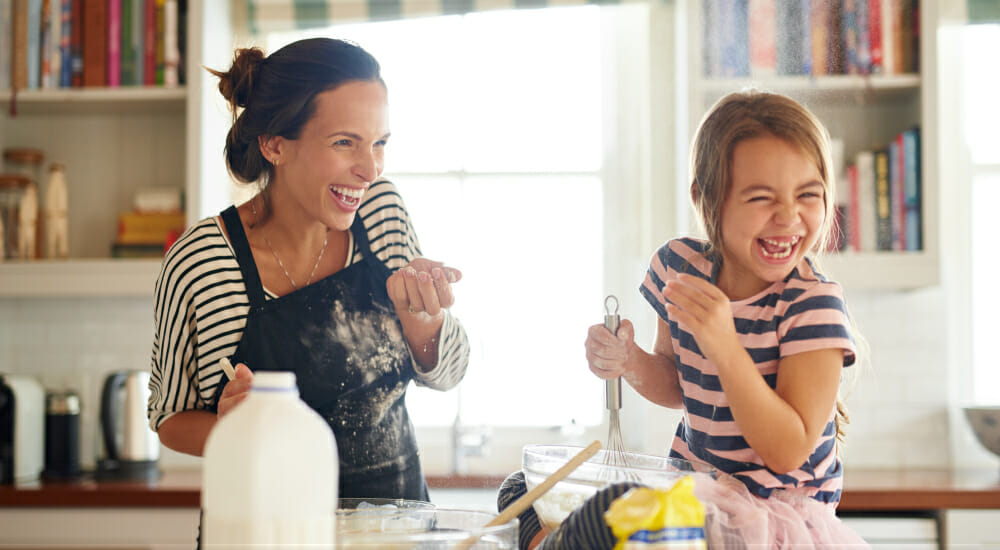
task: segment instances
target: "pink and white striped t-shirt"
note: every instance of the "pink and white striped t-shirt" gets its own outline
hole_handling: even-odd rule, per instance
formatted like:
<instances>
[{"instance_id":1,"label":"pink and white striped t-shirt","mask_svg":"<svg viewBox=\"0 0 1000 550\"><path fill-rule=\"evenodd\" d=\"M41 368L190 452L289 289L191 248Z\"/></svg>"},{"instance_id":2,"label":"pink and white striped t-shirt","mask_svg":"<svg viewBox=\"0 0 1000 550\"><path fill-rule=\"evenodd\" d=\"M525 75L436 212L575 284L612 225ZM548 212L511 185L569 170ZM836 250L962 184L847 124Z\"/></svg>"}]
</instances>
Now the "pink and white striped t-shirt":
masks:
<instances>
[{"instance_id":1,"label":"pink and white striped t-shirt","mask_svg":"<svg viewBox=\"0 0 1000 550\"><path fill-rule=\"evenodd\" d=\"M662 290L666 282L683 273L698 276L715 284L720 264L717 253L708 252L708 242L689 238L670 240L654 254L640 291L659 316L669 324L683 398L684 418L677 428L670 456L707 463L741 480L753 494L766 498L776 489L795 488L824 503L836 503L840 499L843 472L836 451L835 407L831 409L827 425L813 452L797 470L780 475L768 469L759 455L747 443L733 418L726 396L721 387L716 366L704 357L690 332L667 314ZM844 349L844 367L854 364L855 347L841 287L816 271L809 260L803 260L784 280L776 282L760 293L747 299L731 302L735 327L739 338L769 386L775 389L780 359L798 353L831 348Z\"/></svg>"}]
</instances>

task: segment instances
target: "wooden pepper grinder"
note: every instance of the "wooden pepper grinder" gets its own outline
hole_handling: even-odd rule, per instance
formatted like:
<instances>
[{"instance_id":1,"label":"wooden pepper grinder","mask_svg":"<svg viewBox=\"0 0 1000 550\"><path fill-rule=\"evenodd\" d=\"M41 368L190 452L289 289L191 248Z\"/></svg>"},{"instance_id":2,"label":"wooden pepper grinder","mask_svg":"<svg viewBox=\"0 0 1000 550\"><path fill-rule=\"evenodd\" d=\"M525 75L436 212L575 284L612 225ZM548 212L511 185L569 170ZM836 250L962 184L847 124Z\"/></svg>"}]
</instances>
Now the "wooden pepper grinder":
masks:
<instances>
[{"instance_id":1,"label":"wooden pepper grinder","mask_svg":"<svg viewBox=\"0 0 1000 550\"><path fill-rule=\"evenodd\" d=\"M44 206L45 230L45 258L68 258L68 193L64 165L60 163L53 163L50 167L49 179L46 188Z\"/></svg>"}]
</instances>

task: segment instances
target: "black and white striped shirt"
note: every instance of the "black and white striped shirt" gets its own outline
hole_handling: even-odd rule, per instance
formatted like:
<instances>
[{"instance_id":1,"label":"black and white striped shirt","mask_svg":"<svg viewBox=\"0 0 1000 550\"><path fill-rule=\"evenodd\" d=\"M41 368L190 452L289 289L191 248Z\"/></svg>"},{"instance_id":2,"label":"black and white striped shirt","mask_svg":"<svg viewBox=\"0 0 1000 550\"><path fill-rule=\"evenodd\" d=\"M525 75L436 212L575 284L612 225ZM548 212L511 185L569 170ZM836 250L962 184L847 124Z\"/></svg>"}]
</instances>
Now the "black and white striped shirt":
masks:
<instances>
[{"instance_id":1,"label":"black and white striped shirt","mask_svg":"<svg viewBox=\"0 0 1000 550\"><path fill-rule=\"evenodd\" d=\"M243 333L249 309L249 301L243 278L232 247L225 235L220 217L216 216L202 220L189 228L171 248L166 257L156 282L154 310L155 331L152 354L151 394L148 405L149 424L154 431L170 416L180 411L204 409L213 404L217 386L224 375L218 361L234 354ZM366 227L373 254L394 272L421 255L417 237L398 191L391 182L383 180L373 184L366 193L358 214ZM454 387L463 378L469 362L470 350L466 333L459 321L447 311L438 344L438 366L428 373L416 372L415 383L434 389L446 390ZM363 256L352 236L348 266L361 261ZM265 289L267 300L278 297Z\"/></svg>"}]
</instances>

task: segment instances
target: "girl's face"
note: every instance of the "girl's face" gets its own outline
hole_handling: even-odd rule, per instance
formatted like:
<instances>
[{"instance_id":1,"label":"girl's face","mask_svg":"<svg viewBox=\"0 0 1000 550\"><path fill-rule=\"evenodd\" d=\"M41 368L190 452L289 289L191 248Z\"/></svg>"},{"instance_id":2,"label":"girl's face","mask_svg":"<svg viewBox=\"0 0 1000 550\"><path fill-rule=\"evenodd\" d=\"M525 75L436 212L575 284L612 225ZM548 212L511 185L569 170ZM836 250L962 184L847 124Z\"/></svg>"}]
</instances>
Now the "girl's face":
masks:
<instances>
[{"instance_id":1,"label":"girl's face","mask_svg":"<svg viewBox=\"0 0 1000 550\"><path fill-rule=\"evenodd\" d=\"M384 149L389 136L388 123L387 92L381 83L367 81L352 81L318 94L315 98L315 111L312 117L303 127L298 140L281 140L278 173L305 214L318 220L331 229L344 230L349 229L366 190L382 173L384 166Z\"/></svg>"},{"instance_id":2,"label":"girl's face","mask_svg":"<svg viewBox=\"0 0 1000 550\"><path fill-rule=\"evenodd\" d=\"M734 148L730 171L732 180L729 192L724 202L721 219L723 264L718 279L718 286L733 300L747 298L767 288L771 283L784 279L801 261L806 253L814 247L822 232L825 216L825 186L816 163L797 146L775 136L761 136L740 141Z\"/></svg>"}]
</instances>

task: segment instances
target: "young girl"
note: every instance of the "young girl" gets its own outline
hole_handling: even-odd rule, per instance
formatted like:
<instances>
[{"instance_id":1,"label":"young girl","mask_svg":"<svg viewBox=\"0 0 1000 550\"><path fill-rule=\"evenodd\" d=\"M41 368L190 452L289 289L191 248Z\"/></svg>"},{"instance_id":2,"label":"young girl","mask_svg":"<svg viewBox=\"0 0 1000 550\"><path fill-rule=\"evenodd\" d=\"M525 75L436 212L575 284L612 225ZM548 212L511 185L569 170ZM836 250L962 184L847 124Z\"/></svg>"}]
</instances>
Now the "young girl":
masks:
<instances>
[{"instance_id":1,"label":"young girl","mask_svg":"<svg viewBox=\"0 0 1000 550\"><path fill-rule=\"evenodd\" d=\"M836 451L842 420L837 398L842 369L855 363L855 346L841 287L823 276L807 256L824 248L833 218L834 177L828 135L821 123L805 107L782 95L750 91L730 94L719 101L703 120L693 143L691 194L708 239L681 238L669 241L654 254L640 291L659 317L652 353L635 345L633 324L624 319L616 336L599 324L589 329L586 345L589 367L600 379L623 377L637 392L656 404L685 410L672 444L670 456L711 465L721 472L723 481L697 492L709 507L716 530L755 547L865 547L865 543L833 515L841 494L843 470ZM575 539L574 543L601 548L606 531L592 529L599 539ZM573 531L586 521L573 516Z\"/></svg>"}]
</instances>

